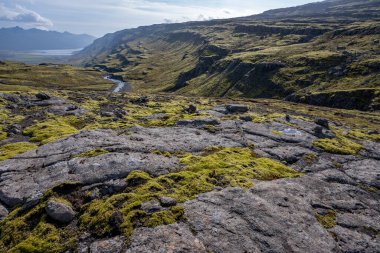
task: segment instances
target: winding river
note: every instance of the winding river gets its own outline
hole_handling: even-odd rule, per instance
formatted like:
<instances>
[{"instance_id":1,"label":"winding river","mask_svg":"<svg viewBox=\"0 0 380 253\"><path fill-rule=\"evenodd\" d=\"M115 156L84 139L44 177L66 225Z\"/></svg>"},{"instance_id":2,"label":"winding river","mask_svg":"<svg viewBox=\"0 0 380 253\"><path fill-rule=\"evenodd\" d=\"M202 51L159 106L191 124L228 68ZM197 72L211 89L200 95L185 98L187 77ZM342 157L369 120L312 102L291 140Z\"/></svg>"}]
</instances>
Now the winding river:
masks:
<instances>
[{"instance_id":1,"label":"winding river","mask_svg":"<svg viewBox=\"0 0 380 253\"><path fill-rule=\"evenodd\" d=\"M128 92L132 91L132 86L126 82L118 79L112 78L112 76L108 76L104 77L104 79L109 80L115 83L116 85L117 86L113 88L112 92L115 93L124 92Z\"/></svg>"}]
</instances>

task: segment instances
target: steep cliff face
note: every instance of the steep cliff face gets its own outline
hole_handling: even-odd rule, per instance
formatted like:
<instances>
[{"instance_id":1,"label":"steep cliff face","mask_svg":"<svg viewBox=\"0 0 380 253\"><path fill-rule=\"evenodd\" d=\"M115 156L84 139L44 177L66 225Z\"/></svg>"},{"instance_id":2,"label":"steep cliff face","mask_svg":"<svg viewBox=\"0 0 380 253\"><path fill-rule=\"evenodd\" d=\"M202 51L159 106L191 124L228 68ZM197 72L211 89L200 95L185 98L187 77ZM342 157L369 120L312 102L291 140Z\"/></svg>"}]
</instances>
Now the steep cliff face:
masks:
<instances>
[{"instance_id":1,"label":"steep cliff face","mask_svg":"<svg viewBox=\"0 0 380 253\"><path fill-rule=\"evenodd\" d=\"M359 109L373 109L378 108L377 96L379 87L380 40L379 1L326 1L307 5L270 11L255 16L235 19L177 24L164 24L130 29L107 35L84 50L75 58L76 62L88 65L98 65L130 80L135 89L145 92L154 92L167 91L182 94L209 96L284 98L291 98L295 101L304 102L312 101L316 104L346 108L344 104L325 102L331 100L321 99L306 99L322 92L330 97L338 97L344 94L358 95L357 89L372 89L374 96L365 106L353 107Z\"/></svg>"}]
</instances>

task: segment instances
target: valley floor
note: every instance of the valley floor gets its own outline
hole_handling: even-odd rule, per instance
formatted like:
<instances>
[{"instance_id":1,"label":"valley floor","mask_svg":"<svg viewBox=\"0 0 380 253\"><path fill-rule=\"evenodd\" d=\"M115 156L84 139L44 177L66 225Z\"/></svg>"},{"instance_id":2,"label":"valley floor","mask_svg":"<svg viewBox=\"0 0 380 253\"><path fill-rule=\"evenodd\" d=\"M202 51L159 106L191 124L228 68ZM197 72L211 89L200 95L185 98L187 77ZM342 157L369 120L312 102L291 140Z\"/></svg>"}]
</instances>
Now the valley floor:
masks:
<instances>
[{"instance_id":1,"label":"valley floor","mask_svg":"<svg viewBox=\"0 0 380 253\"><path fill-rule=\"evenodd\" d=\"M339 110L271 100L217 99L174 96L163 94L146 96L135 94L56 90L41 88L45 93L35 90L11 91L10 85L0 93L0 219L0 252L267 252L377 252L380 247L380 177L379 113Z\"/></svg>"}]
</instances>

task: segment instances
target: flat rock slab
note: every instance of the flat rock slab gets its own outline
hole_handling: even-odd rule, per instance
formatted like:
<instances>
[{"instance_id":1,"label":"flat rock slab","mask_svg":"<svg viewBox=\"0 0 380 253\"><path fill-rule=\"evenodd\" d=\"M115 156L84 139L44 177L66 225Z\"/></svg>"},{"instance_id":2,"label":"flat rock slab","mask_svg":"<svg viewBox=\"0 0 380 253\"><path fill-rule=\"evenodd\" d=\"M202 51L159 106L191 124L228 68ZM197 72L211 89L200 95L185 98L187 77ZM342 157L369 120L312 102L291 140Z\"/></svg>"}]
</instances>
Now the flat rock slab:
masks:
<instances>
[{"instance_id":1,"label":"flat rock slab","mask_svg":"<svg viewBox=\"0 0 380 253\"><path fill-rule=\"evenodd\" d=\"M220 136L216 136L204 131L191 128L135 128L128 134L120 134L111 130L103 130L85 131L53 143L46 144L36 150L30 151L12 159L7 160L0 163L0 200L10 207L24 203L30 197L66 182L78 182L84 184L92 184L126 177L132 170L143 170L154 176L170 173L180 169L179 159L175 156L167 157L154 153L154 151L169 152L174 153L178 151L185 152L199 152L208 147L217 146L227 147L240 146L237 142ZM83 158L73 158L78 154L99 147L108 149L111 153L95 157Z\"/></svg>"},{"instance_id":2,"label":"flat rock slab","mask_svg":"<svg viewBox=\"0 0 380 253\"><path fill-rule=\"evenodd\" d=\"M159 252L160 248L174 252L229 252L233 253L254 252L359 252L377 252L380 246L380 235L375 231L380 231L380 209L378 195L374 195L346 182L331 181L327 178L317 174L294 179L284 179L266 182L255 181L255 186L248 190L237 188L229 188L200 195L196 199L185 203L186 217L185 222L154 228L142 228L135 230L131 239L131 244L127 252ZM336 210L336 226L329 229L324 228L317 220L315 214L328 212L330 210Z\"/></svg>"}]
</instances>

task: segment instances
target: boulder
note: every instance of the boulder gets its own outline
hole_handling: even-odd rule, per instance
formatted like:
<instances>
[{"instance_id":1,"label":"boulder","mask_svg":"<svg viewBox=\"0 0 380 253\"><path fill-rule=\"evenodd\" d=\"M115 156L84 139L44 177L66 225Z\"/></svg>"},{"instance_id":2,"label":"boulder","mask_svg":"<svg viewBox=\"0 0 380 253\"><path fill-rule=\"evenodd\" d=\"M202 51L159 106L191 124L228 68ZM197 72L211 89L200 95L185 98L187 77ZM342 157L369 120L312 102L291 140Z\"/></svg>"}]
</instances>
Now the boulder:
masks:
<instances>
[{"instance_id":1,"label":"boulder","mask_svg":"<svg viewBox=\"0 0 380 253\"><path fill-rule=\"evenodd\" d=\"M177 204L177 200L173 198L169 197L161 197L160 200L160 202L163 207L167 207L174 206Z\"/></svg>"},{"instance_id":2,"label":"boulder","mask_svg":"<svg viewBox=\"0 0 380 253\"><path fill-rule=\"evenodd\" d=\"M322 127L322 126L319 125L314 128L314 135L319 138L327 138L332 139L330 138L335 138L335 134L331 131L327 129Z\"/></svg>"},{"instance_id":3,"label":"boulder","mask_svg":"<svg viewBox=\"0 0 380 253\"><path fill-rule=\"evenodd\" d=\"M250 116L240 116L240 120L248 122L252 121L254 119Z\"/></svg>"},{"instance_id":4,"label":"boulder","mask_svg":"<svg viewBox=\"0 0 380 253\"><path fill-rule=\"evenodd\" d=\"M99 113L101 114L100 115L103 117L114 117L114 114L111 112L103 111Z\"/></svg>"},{"instance_id":5,"label":"boulder","mask_svg":"<svg viewBox=\"0 0 380 253\"><path fill-rule=\"evenodd\" d=\"M9 126L7 130L7 131L9 134L13 134L17 135L22 134L22 130L20 125L16 124L12 124L14 125Z\"/></svg>"},{"instance_id":6,"label":"boulder","mask_svg":"<svg viewBox=\"0 0 380 253\"><path fill-rule=\"evenodd\" d=\"M44 93L38 93L35 95L37 99L42 100L48 100L52 98L48 95L49 94Z\"/></svg>"},{"instance_id":7,"label":"boulder","mask_svg":"<svg viewBox=\"0 0 380 253\"><path fill-rule=\"evenodd\" d=\"M185 112L189 114L193 114L196 113L197 109L197 107L193 105L189 105L189 107L185 108L184 111Z\"/></svg>"},{"instance_id":8,"label":"boulder","mask_svg":"<svg viewBox=\"0 0 380 253\"><path fill-rule=\"evenodd\" d=\"M45 210L49 217L56 221L63 223L67 223L72 221L73 220L75 216L75 212L69 204L65 202L53 199L49 200L45 208Z\"/></svg>"},{"instance_id":9,"label":"boulder","mask_svg":"<svg viewBox=\"0 0 380 253\"><path fill-rule=\"evenodd\" d=\"M329 121L327 119L323 118L316 118L315 123L320 126L325 127L323 128L329 129Z\"/></svg>"},{"instance_id":10,"label":"boulder","mask_svg":"<svg viewBox=\"0 0 380 253\"><path fill-rule=\"evenodd\" d=\"M247 105L233 104L231 104L226 106L227 112L232 114L235 113L243 113L248 112L249 108Z\"/></svg>"}]
</instances>

